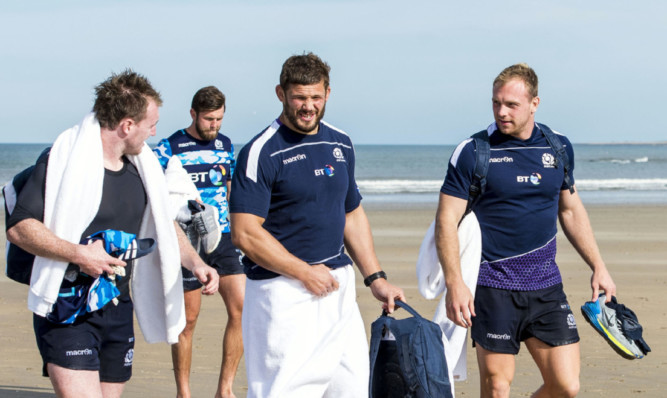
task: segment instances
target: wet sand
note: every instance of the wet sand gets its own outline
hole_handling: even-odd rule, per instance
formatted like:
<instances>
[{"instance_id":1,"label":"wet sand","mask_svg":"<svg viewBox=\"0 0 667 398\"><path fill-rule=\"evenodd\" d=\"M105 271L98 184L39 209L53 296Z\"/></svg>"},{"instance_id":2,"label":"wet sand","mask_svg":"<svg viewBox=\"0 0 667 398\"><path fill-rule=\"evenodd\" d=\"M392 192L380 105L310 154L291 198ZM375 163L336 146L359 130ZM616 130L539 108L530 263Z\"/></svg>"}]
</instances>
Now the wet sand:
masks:
<instances>
[{"instance_id":1,"label":"wet sand","mask_svg":"<svg viewBox=\"0 0 667 398\"><path fill-rule=\"evenodd\" d=\"M589 214L604 258L616 282L619 300L635 311L644 328L644 336L653 351L642 360L627 360L620 357L607 344L584 320L577 308L590 298L590 272L560 232L558 238L559 250L557 260L562 272L565 288L578 325L581 338L581 397L663 397L667 388L667 256L667 206L588 206ZM0 314L2 319L0 337L0 397L33 398L54 396L49 379L41 377L41 364L32 329L32 315L26 308L27 287L7 279L3 272L0 278ZM418 292L415 271L415 264L422 239L435 213L435 205L392 206L380 205L365 205L373 230L377 254L391 281L404 288L410 304L426 317L432 317L438 302L425 300ZM194 397L212 397L215 393L221 357L221 343L226 317L221 297L205 297L195 336L191 386ZM170 351L166 344L146 344L137 326L137 343L135 349L134 375L126 387L124 397L138 398L175 396ZM517 397L529 396L541 383L541 376L523 345L516 363L516 373L511 395ZM456 383L457 397L479 397L479 378L474 352L471 348L468 352L468 380ZM380 305L357 278L358 300L368 332L371 322L381 314ZM244 397L246 392L244 365L242 361L234 388L237 397Z\"/></svg>"}]
</instances>

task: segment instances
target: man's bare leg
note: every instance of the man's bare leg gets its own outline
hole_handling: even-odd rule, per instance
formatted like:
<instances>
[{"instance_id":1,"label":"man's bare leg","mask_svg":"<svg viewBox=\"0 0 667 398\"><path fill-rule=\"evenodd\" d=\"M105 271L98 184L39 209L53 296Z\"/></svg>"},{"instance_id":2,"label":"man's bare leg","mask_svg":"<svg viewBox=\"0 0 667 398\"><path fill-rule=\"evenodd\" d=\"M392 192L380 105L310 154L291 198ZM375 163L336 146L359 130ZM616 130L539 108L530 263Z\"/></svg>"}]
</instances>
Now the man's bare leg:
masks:
<instances>
[{"instance_id":1,"label":"man's bare leg","mask_svg":"<svg viewBox=\"0 0 667 398\"><path fill-rule=\"evenodd\" d=\"M579 380L580 366L580 362L579 343L553 347L535 338L530 338L525 341L526 345L529 350L541 373L545 383L531 396L535 398L558 397L574 397L578 394L580 386Z\"/></svg>"},{"instance_id":2,"label":"man's bare leg","mask_svg":"<svg viewBox=\"0 0 667 398\"><path fill-rule=\"evenodd\" d=\"M483 398L506 398L510 396L510 387L514 376L515 368L515 355L499 353L488 351L477 344L476 348L478 363L480 371L480 396Z\"/></svg>"},{"instance_id":3,"label":"man's bare leg","mask_svg":"<svg viewBox=\"0 0 667 398\"><path fill-rule=\"evenodd\" d=\"M228 316L228 320L223 339L223 352L220 375L218 383L218 387L215 398L231 398L235 397L232 390L234 380L241 357L243 355L242 318L243 303L245 292L245 284L246 278L244 274L237 275L224 275L220 277L219 291L225 304Z\"/></svg>"},{"instance_id":4,"label":"man's bare leg","mask_svg":"<svg viewBox=\"0 0 667 398\"><path fill-rule=\"evenodd\" d=\"M99 371L74 370L65 368L49 363L47 366L48 373L55 392L58 398L118 398L121 396L125 383L100 383L99 375Z\"/></svg>"},{"instance_id":5,"label":"man's bare leg","mask_svg":"<svg viewBox=\"0 0 667 398\"><path fill-rule=\"evenodd\" d=\"M121 398L125 384L126 383L118 383L102 382L101 387L104 398Z\"/></svg>"},{"instance_id":6,"label":"man's bare leg","mask_svg":"<svg viewBox=\"0 0 667 398\"><path fill-rule=\"evenodd\" d=\"M179 336L179 342L171 346L174 374L177 387L177 398L191 398L189 382L192 358L192 346L193 336L201 304L201 289L192 290L184 292L185 309L186 317L186 326Z\"/></svg>"}]
</instances>

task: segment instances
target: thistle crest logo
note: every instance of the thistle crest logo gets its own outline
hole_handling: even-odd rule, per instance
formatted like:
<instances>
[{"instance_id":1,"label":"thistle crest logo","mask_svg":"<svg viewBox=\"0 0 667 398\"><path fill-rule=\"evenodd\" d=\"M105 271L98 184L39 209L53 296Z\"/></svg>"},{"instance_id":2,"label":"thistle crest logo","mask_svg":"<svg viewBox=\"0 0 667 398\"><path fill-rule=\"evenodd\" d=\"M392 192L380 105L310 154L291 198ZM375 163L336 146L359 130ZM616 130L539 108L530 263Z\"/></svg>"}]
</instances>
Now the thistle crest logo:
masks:
<instances>
[{"instance_id":1,"label":"thistle crest logo","mask_svg":"<svg viewBox=\"0 0 667 398\"><path fill-rule=\"evenodd\" d=\"M344 160L344 156L342 151L340 148L336 147L333 151L333 156L338 160Z\"/></svg>"},{"instance_id":2,"label":"thistle crest logo","mask_svg":"<svg viewBox=\"0 0 667 398\"><path fill-rule=\"evenodd\" d=\"M543 166L546 168L554 168L555 166L555 160L554 156L550 153L543 153L542 157Z\"/></svg>"}]
</instances>

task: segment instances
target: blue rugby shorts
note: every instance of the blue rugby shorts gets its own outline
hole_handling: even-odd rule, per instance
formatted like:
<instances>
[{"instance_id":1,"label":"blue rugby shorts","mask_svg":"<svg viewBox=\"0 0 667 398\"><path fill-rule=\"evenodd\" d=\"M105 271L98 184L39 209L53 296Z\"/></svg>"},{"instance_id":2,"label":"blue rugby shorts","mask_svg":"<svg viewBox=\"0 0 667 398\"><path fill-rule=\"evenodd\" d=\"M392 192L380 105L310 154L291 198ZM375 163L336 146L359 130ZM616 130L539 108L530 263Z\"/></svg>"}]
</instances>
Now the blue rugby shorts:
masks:
<instances>
[{"instance_id":1,"label":"blue rugby shorts","mask_svg":"<svg viewBox=\"0 0 667 398\"><path fill-rule=\"evenodd\" d=\"M520 342L533 337L551 346L558 346L576 343L579 339L576 322L561 283L548 288L532 291L516 291L477 286L475 296L475 307L476 317L473 318L471 335L473 340L473 344L478 344L486 350L499 353L518 354L520 346Z\"/></svg>"},{"instance_id":2,"label":"blue rugby shorts","mask_svg":"<svg viewBox=\"0 0 667 398\"><path fill-rule=\"evenodd\" d=\"M215 269L219 275L229 275L244 274L244 269L241 261L242 255L241 251L233 245L230 233L222 233L220 242L214 251L209 254L207 254L202 251L199 253L204 262ZM183 287L185 292L198 289L203 286L191 272L182 266Z\"/></svg>"},{"instance_id":3,"label":"blue rugby shorts","mask_svg":"<svg viewBox=\"0 0 667 398\"><path fill-rule=\"evenodd\" d=\"M43 360L43 375L48 376L46 364L50 363L67 369L99 371L101 382L125 382L131 379L135 339L133 329L133 303L128 295L120 295L118 305L110 303L101 309L78 317L72 324L53 323L44 318L33 314L33 324L38 347Z\"/></svg>"}]
</instances>

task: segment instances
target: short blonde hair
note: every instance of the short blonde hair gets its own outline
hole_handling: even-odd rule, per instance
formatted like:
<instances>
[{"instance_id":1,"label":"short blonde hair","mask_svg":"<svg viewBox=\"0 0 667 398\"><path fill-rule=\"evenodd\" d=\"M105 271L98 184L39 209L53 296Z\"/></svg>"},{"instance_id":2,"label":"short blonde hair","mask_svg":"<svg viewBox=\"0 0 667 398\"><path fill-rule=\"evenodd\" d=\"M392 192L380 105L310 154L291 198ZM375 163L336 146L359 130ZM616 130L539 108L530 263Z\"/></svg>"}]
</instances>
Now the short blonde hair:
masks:
<instances>
[{"instance_id":1,"label":"short blonde hair","mask_svg":"<svg viewBox=\"0 0 667 398\"><path fill-rule=\"evenodd\" d=\"M493 87L501 86L514 79L519 79L523 81L531 97L534 98L538 96L538 78L534 70L525 63L519 63L505 68L495 79L493 83Z\"/></svg>"}]
</instances>

